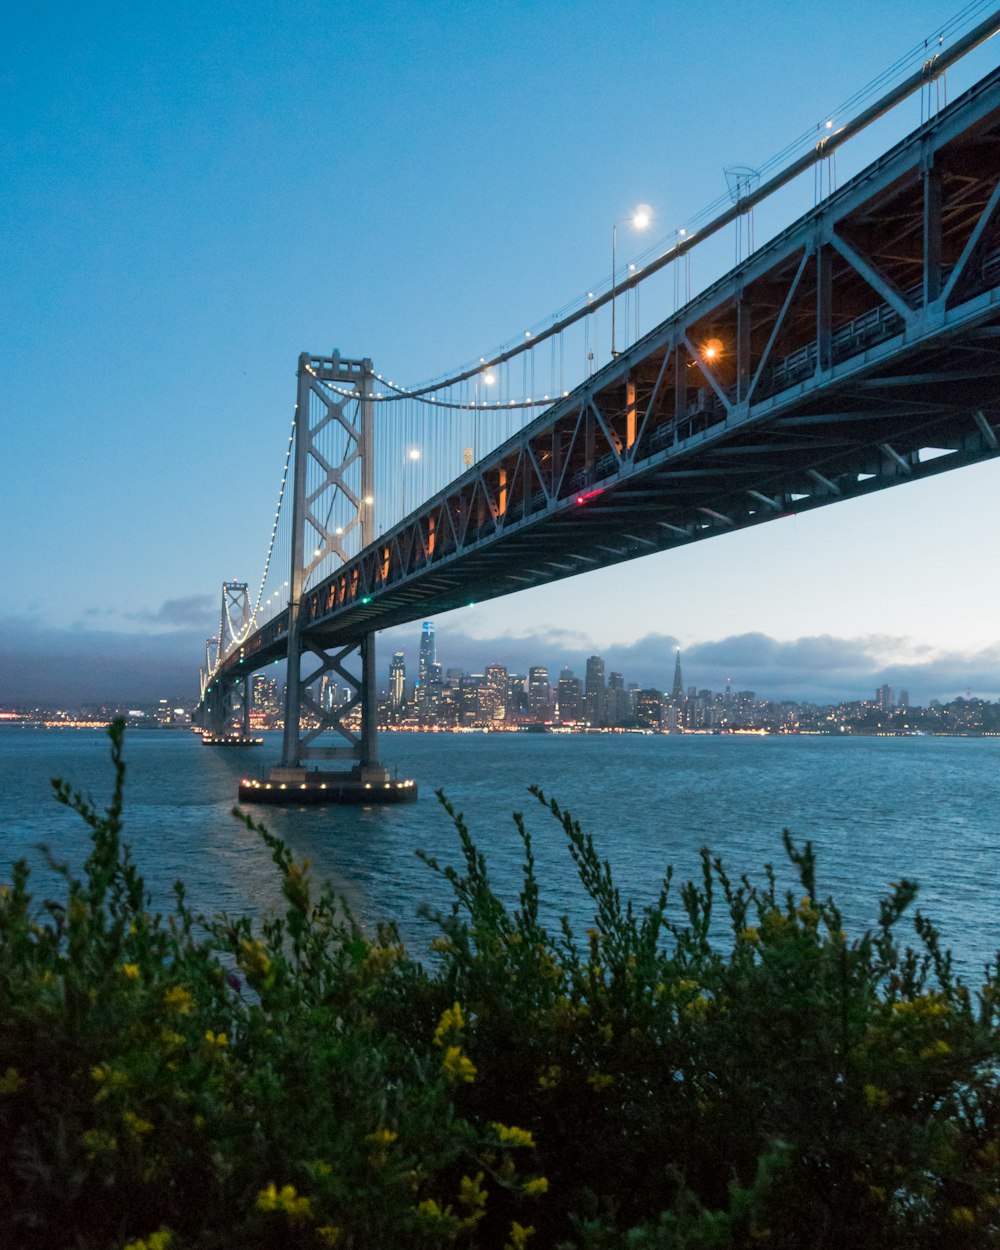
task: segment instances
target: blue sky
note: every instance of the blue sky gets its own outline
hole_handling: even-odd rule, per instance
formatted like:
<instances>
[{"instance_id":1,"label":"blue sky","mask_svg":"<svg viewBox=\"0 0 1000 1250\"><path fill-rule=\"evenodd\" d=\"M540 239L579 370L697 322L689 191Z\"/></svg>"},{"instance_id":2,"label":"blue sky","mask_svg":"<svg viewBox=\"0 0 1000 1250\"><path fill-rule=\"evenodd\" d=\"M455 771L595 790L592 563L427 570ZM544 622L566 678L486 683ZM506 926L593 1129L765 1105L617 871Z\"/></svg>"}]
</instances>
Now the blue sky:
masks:
<instances>
[{"instance_id":1,"label":"blue sky","mask_svg":"<svg viewBox=\"0 0 1000 1250\"><path fill-rule=\"evenodd\" d=\"M610 227L640 201L653 205L663 235L724 191L723 165L762 163L959 10L961 4L723 3L685 11L655 3L363 4L282 3L23 5L0 20L6 54L0 76L0 343L0 473L5 601L0 608L0 703L45 696L73 670L90 697L140 694L139 674L181 696L186 649L193 691L204 637L213 631L222 579L258 580L272 517L301 350L371 356L385 375L413 383L485 352L608 276ZM732 666L734 682L780 695L840 688L917 664L916 695L1000 692L994 656L1000 589L981 542L1000 520L999 465L986 465L440 618L438 633L470 665L535 653L542 664L595 649L632 656L636 680L666 682L672 641L707 657L704 684L720 685ZM917 98L839 158L841 180L921 119ZM827 636L868 660L855 670L793 663L795 641ZM811 204L812 180L758 214L758 241ZM996 39L948 73L951 97L997 62ZM733 643L730 663L711 648L749 635L770 639L767 664ZM696 287L724 262L720 249L693 262ZM399 637L384 637L380 668Z\"/></svg>"}]
</instances>

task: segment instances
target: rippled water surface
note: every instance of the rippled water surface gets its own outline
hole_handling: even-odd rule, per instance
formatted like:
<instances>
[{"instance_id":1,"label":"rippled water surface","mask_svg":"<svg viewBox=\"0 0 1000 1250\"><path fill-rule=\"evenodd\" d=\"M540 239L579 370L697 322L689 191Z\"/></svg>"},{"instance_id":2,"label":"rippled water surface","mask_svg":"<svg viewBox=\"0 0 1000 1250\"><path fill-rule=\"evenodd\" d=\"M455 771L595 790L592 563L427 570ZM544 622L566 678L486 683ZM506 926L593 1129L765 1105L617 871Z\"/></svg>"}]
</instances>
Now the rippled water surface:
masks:
<instances>
[{"instance_id":1,"label":"rippled water surface","mask_svg":"<svg viewBox=\"0 0 1000 1250\"><path fill-rule=\"evenodd\" d=\"M919 880L921 905L937 921L964 968L972 975L1000 944L997 814L1000 810L1000 741L989 739L522 735L405 735L384 737L380 749L385 761L421 785L417 804L386 808L258 809L258 815L339 890L363 919L395 918L406 936L421 945L428 928L416 918L420 904L441 907L449 899L445 886L413 853L418 846L445 863L458 860L458 838L433 794L440 787L461 812L488 859L498 890L513 900L520 886L521 847L510 812L524 810L531 831L549 915L567 912L580 924L588 919L560 829L526 789L535 782L573 812L610 861L624 897L650 900L668 863L683 880L697 870L698 848L709 844L734 873L758 874L764 861L783 862L780 831L787 826L798 840L812 839L818 851L820 889L838 899L853 929L873 921L879 893L903 875ZM180 731L132 731L127 738L126 835L158 905L168 905L172 881L183 878L193 905L202 911L267 911L279 902L273 868L259 838L230 815L240 771L277 762L280 736L268 734L265 746L240 753L204 747L196 735ZM112 784L107 738L99 732L0 729L0 876L23 854L39 865L39 890L51 880L36 848L41 844L77 866L87 851L80 818L55 803L47 779L60 774L104 804Z\"/></svg>"}]
</instances>

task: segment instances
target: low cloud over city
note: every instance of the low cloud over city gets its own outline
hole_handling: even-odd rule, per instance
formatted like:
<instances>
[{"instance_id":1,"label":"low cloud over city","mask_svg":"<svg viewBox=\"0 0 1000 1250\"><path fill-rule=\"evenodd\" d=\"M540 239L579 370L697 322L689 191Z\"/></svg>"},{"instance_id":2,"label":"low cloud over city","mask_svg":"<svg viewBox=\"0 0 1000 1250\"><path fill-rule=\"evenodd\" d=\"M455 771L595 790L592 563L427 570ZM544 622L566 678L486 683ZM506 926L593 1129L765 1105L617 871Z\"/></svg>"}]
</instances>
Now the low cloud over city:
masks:
<instances>
[{"instance_id":1,"label":"low cloud over city","mask_svg":"<svg viewBox=\"0 0 1000 1250\"><path fill-rule=\"evenodd\" d=\"M532 665L546 665L554 682L564 664L583 677L588 655L601 654L607 672L620 671L626 681L670 691L676 647L680 644L684 685L721 690L730 679L734 690L752 690L765 699L830 703L871 697L882 683L908 691L915 704L967 694L993 700L1000 697L1000 645L969 652L940 650L909 638L874 634L850 639L825 634L783 641L762 633L735 634L683 646L673 634L652 633L630 644L598 645L583 632L569 629L478 637L451 627L448 616L437 621L437 654L442 666L480 673L490 662L504 664L511 673L525 674ZM0 617L0 705L135 701L165 697L192 702L198 694L198 672L212 625L210 605L197 595L169 601L142 616L146 631L102 630L94 617L64 629L38 624L26 617ZM404 649L409 671L415 675L420 621L378 635L378 683L384 686L393 650Z\"/></svg>"},{"instance_id":2,"label":"low cloud over city","mask_svg":"<svg viewBox=\"0 0 1000 1250\"><path fill-rule=\"evenodd\" d=\"M781 641L763 633L736 634L684 646L671 634L649 634L630 644L599 646L581 632L565 630L479 638L450 628L444 617L437 629L437 654L443 666L479 671L490 661L505 664L511 672L526 673L530 665L546 665L553 681L564 664L583 677L587 656L601 654L607 672L620 671L628 681L669 691L673 678L674 655L680 644L684 685L721 690L730 678L734 689L753 690L762 698L805 700L828 703L872 697L876 688L884 683L909 691L913 702L952 698L970 691L975 696L994 700L1000 691L1000 645L972 652L944 651L905 637L874 635L850 638L821 635ZM392 648L402 648L415 666L420 623L384 633L379 655L380 673Z\"/></svg>"}]
</instances>

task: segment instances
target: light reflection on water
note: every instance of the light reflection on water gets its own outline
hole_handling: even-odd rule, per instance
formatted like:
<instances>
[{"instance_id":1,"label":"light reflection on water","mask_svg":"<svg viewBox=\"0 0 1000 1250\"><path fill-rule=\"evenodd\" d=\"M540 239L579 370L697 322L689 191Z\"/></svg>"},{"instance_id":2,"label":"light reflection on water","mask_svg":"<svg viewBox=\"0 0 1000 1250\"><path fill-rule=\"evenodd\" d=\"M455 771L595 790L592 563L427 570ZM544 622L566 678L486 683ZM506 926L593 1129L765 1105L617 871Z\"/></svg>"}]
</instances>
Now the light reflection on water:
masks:
<instances>
[{"instance_id":1,"label":"light reflection on water","mask_svg":"<svg viewBox=\"0 0 1000 1250\"><path fill-rule=\"evenodd\" d=\"M387 808L257 809L254 813L331 883L363 920L396 919L407 938L422 948L428 927L416 919L418 906L447 906L447 888L413 853L418 846L443 862L458 862L458 840L433 791L443 787L487 856L497 890L513 903L521 884L521 846L509 813L524 810L533 839L548 917L567 912L581 925L589 921L559 827L526 790L535 781L574 813L612 864L623 897L651 901L668 862L682 881L698 871L698 849L706 844L723 857L731 874L757 877L764 862L783 863L780 830L787 826L799 842L812 838L819 855L819 890L834 895L855 931L875 918L878 895L903 875L919 880L921 905L938 923L960 962L973 974L1000 944L1000 885L997 874L1000 742L991 739L518 735L405 735L382 738L383 759L421 785L418 803ZM239 753L203 747L195 734L178 731L132 731L127 738L126 834L158 906L169 906L172 881L184 879L191 904L198 910L263 913L281 904L274 868L260 838L230 816L240 772L277 762L280 736L268 735L264 747ZM59 773L104 804L112 788L107 739L96 731L33 731L0 729L0 860L5 878L10 861L43 843L77 866L87 851L81 822L51 799L47 778Z\"/></svg>"}]
</instances>

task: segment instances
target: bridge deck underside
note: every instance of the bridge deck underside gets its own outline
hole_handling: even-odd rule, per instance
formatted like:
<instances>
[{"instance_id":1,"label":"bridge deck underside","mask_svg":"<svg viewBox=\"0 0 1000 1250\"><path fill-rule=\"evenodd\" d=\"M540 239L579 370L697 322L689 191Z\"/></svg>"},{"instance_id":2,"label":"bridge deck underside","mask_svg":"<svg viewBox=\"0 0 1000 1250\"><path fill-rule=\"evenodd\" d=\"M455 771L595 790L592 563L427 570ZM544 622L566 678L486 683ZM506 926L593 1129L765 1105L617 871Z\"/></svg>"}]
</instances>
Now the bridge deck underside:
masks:
<instances>
[{"instance_id":1,"label":"bridge deck underside","mask_svg":"<svg viewBox=\"0 0 1000 1250\"><path fill-rule=\"evenodd\" d=\"M637 344L303 598L304 636L319 645L346 644L378 629L900 484L998 455L1000 393L1000 71L996 72ZM263 627L227 665L235 674L283 655L284 616Z\"/></svg>"}]
</instances>

